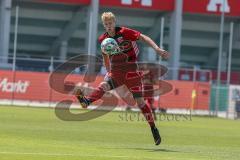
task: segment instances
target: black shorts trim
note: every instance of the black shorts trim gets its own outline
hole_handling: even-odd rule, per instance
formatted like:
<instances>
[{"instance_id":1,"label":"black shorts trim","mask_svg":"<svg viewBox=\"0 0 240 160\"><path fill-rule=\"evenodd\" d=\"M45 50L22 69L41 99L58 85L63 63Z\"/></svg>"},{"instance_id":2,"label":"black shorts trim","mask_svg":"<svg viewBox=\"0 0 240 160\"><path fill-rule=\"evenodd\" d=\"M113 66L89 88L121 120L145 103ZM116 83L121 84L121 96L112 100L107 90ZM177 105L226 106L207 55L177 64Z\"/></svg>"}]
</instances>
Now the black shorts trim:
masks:
<instances>
[{"instance_id":1,"label":"black shorts trim","mask_svg":"<svg viewBox=\"0 0 240 160\"><path fill-rule=\"evenodd\" d=\"M113 79L111 77L107 77L103 80L106 82L110 85L110 90L117 88L117 86Z\"/></svg>"}]
</instances>

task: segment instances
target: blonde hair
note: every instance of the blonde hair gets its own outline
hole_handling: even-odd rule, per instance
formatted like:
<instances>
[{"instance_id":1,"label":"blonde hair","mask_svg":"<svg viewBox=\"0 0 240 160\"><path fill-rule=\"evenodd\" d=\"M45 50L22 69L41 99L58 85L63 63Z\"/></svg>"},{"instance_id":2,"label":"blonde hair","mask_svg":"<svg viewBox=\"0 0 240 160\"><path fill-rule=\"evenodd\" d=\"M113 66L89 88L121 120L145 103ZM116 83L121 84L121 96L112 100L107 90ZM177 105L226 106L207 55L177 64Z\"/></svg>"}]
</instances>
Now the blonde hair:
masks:
<instances>
[{"instance_id":1,"label":"blonde hair","mask_svg":"<svg viewBox=\"0 0 240 160\"><path fill-rule=\"evenodd\" d=\"M111 20L116 21L116 19L115 15L111 12L104 12L101 17L103 23L105 20Z\"/></svg>"}]
</instances>

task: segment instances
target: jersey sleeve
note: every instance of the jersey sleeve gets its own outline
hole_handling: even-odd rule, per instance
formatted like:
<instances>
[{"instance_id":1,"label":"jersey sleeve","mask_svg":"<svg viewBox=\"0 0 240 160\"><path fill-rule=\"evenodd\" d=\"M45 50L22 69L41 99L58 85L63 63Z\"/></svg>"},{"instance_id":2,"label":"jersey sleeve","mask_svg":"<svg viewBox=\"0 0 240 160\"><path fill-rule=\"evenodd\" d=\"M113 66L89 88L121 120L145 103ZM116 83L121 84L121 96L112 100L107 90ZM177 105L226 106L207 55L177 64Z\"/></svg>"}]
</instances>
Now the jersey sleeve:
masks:
<instances>
[{"instance_id":1,"label":"jersey sleeve","mask_svg":"<svg viewBox=\"0 0 240 160\"><path fill-rule=\"evenodd\" d=\"M123 27L123 34L125 38L132 41L136 41L139 40L140 35L141 33L140 32L129 28Z\"/></svg>"},{"instance_id":2,"label":"jersey sleeve","mask_svg":"<svg viewBox=\"0 0 240 160\"><path fill-rule=\"evenodd\" d=\"M105 37L103 36L105 35L100 35L98 38L98 43L101 44Z\"/></svg>"}]
</instances>

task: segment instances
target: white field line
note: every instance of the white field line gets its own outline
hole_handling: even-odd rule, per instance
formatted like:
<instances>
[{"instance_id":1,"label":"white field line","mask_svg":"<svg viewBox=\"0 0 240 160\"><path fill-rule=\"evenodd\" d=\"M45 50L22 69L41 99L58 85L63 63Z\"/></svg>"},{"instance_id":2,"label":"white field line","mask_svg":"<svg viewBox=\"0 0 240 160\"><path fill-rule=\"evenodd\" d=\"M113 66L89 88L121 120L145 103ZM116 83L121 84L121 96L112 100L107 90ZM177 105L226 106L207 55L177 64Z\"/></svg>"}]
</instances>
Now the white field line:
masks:
<instances>
[{"instance_id":1,"label":"white field line","mask_svg":"<svg viewBox=\"0 0 240 160\"><path fill-rule=\"evenodd\" d=\"M96 157L115 158L132 159L147 159L151 160L152 159L156 159L154 158L140 157L124 156L118 155L120 156L116 155L117 156L111 155L100 155L84 154L86 155L81 154L59 153L49 153L33 152L4 152L0 151L0 156L1 154L4 155L2 154L13 155L31 155L35 156L33 155L46 156L57 156L55 157L63 156L80 157Z\"/></svg>"},{"instance_id":2,"label":"white field line","mask_svg":"<svg viewBox=\"0 0 240 160\"><path fill-rule=\"evenodd\" d=\"M105 157L120 158L129 158L131 157L125 156L117 156L101 155L92 155L88 154L86 155L78 154L58 153L49 153L33 152L0 152L0 154L5 154L20 155L33 155L48 156L74 156L79 157L77 156L82 157ZM133 156L132 158L134 158Z\"/></svg>"}]
</instances>

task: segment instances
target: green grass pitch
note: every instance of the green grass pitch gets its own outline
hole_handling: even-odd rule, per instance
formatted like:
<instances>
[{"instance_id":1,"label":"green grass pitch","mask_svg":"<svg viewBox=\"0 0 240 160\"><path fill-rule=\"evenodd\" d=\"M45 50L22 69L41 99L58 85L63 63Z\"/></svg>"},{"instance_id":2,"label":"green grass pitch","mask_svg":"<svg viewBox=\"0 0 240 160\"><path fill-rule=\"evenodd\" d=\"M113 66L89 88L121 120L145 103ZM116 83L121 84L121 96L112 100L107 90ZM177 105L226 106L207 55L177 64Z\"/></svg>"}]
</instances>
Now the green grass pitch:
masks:
<instances>
[{"instance_id":1,"label":"green grass pitch","mask_svg":"<svg viewBox=\"0 0 240 160\"><path fill-rule=\"evenodd\" d=\"M113 160L117 159L146 160L240 160L240 121L227 120L218 118L200 117L192 117L192 120L178 121L158 121L157 125L160 130L163 140L161 146L155 146L152 137L150 130L146 122L140 121L127 121L122 118L124 112L113 112L101 117L90 121L80 122L68 122L59 120L55 115L53 109L43 108L14 107L0 106L0 160L93 160ZM132 115L137 113L128 113Z\"/></svg>"}]
</instances>

